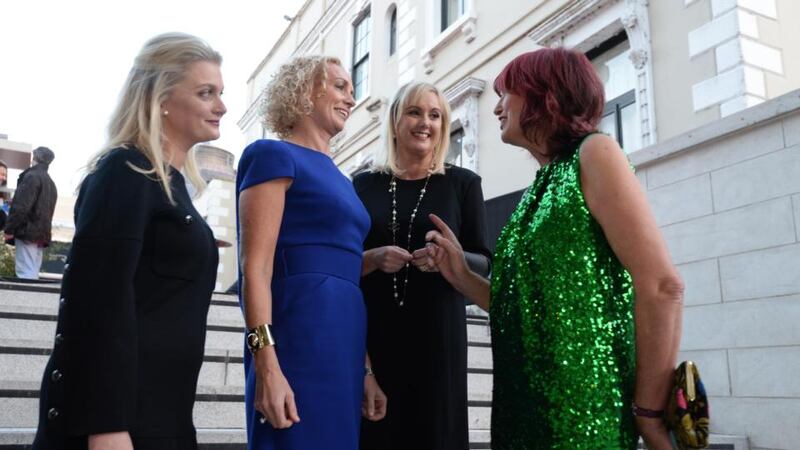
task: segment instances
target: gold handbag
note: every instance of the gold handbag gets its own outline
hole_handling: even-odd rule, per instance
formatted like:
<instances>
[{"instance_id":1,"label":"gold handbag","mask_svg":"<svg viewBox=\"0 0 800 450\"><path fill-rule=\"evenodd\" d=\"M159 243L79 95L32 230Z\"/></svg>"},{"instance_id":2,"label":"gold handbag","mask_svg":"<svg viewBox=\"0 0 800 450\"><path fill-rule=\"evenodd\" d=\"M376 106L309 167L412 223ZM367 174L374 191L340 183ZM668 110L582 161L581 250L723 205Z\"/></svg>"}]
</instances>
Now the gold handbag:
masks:
<instances>
[{"instance_id":1,"label":"gold handbag","mask_svg":"<svg viewBox=\"0 0 800 450\"><path fill-rule=\"evenodd\" d=\"M699 374L696 364L691 361L683 361L675 371L675 378L666 413L666 423L671 433L676 448L680 450L699 449L707 448L709 444L709 407L707 395Z\"/></svg>"}]
</instances>

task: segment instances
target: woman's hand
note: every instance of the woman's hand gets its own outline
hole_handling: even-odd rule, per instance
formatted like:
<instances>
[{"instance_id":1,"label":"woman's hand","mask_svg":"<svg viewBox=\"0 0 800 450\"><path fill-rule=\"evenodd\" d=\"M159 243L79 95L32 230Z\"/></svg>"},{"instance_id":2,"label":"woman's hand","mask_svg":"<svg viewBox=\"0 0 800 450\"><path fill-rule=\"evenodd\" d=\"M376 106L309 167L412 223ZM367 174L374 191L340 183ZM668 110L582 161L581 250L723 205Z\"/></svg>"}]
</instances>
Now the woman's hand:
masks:
<instances>
[{"instance_id":1,"label":"woman's hand","mask_svg":"<svg viewBox=\"0 0 800 450\"><path fill-rule=\"evenodd\" d=\"M88 450L133 450L133 445L129 434L126 430L122 432L117 432L88 435Z\"/></svg>"},{"instance_id":2,"label":"woman's hand","mask_svg":"<svg viewBox=\"0 0 800 450\"><path fill-rule=\"evenodd\" d=\"M662 419L643 417L636 416L636 424L639 434L641 435L647 449L650 450L672 450L673 448L668 431Z\"/></svg>"},{"instance_id":3,"label":"woman's hand","mask_svg":"<svg viewBox=\"0 0 800 450\"><path fill-rule=\"evenodd\" d=\"M430 244L425 248L432 257L434 263L445 279L453 285L457 285L460 278L470 271L465 258L463 249L456 236L444 221L434 214L430 214L429 217L439 231L429 231L426 235L426 239Z\"/></svg>"},{"instance_id":4,"label":"woman's hand","mask_svg":"<svg viewBox=\"0 0 800 450\"><path fill-rule=\"evenodd\" d=\"M412 256L409 252L402 248L397 246L384 246L371 249L364 252L364 266L362 270L362 275L365 275L375 270L380 270L386 273L396 273L403 267L412 260Z\"/></svg>"},{"instance_id":5,"label":"woman's hand","mask_svg":"<svg viewBox=\"0 0 800 450\"><path fill-rule=\"evenodd\" d=\"M386 396L379 386L374 375L367 374L364 378L364 395L362 403L362 416L368 420L373 421L378 421L384 418L386 414L388 401Z\"/></svg>"},{"instance_id":6,"label":"woman's hand","mask_svg":"<svg viewBox=\"0 0 800 450\"><path fill-rule=\"evenodd\" d=\"M433 214L429 214L430 219L438 229L430 231L426 234L426 239L429 243L428 250L432 256L436 266L444 278L458 291L485 311L489 311L490 297L490 285L488 280L472 271L468 266L463 249L456 236L443 220Z\"/></svg>"},{"instance_id":7,"label":"woman's hand","mask_svg":"<svg viewBox=\"0 0 800 450\"><path fill-rule=\"evenodd\" d=\"M411 264L415 266L419 270L423 272L437 272L438 270L434 257L434 244L428 243L425 247L415 250L412 254Z\"/></svg>"},{"instance_id":8,"label":"woman's hand","mask_svg":"<svg viewBox=\"0 0 800 450\"><path fill-rule=\"evenodd\" d=\"M255 408L276 429L288 428L300 421L293 392L288 382L280 369L274 347L269 346L262 349L253 356L256 365Z\"/></svg>"}]
</instances>

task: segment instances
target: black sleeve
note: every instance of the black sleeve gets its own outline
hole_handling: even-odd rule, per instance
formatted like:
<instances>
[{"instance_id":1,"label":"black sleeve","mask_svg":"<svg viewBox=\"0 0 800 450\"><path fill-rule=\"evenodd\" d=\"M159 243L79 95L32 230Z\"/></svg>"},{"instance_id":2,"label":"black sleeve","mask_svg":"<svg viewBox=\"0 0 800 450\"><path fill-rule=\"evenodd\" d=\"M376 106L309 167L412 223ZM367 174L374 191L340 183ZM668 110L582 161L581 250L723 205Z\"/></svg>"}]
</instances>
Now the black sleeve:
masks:
<instances>
[{"instance_id":1,"label":"black sleeve","mask_svg":"<svg viewBox=\"0 0 800 450\"><path fill-rule=\"evenodd\" d=\"M130 430L136 413L137 383L137 326L134 281L145 233L161 190L159 183L133 170L124 154L136 150L126 150L108 155L95 172L84 181L76 208L76 228L62 290L64 305L59 322L64 343L54 351L54 356L62 351L54 364L63 364L63 379L59 386L51 385L51 389L63 389L65 433L69 435L81 435Z\"/></svg>"},{"instance_id":2,"label":"black sleeve","mask_svg":"<svg viewBox=\"0 0 800 450\"><path fill-rule=\"evenodd\" d=\"M467 185L462 199L461 208L462 223L459 238L470 268L482 275L487 276L491 269L491 253L487 246L486 215L480 177L473 174Z\"/></svg>"},{"instance_id":3,"label":"black sleeve","mask_svg":"<svg viewBox=\"0 0 800 450\"><path fill-rule=\"evenodd\" d=\"M363 192L369 189L371 182L371 180L375 177L371 176L373 172L366 171L362 171L353 176L352 181L353 186L355 190L359 197L362 197Z\"/></svg>"},{"instance_id":4,"label":"black sleeve","mask_svg":"<svg viewBox=\"0 0 800 450\"><path fill-rule=\"evenodd\" d=\"M6 234L16 234L18 229L26 222L30 212L38 197L41 190L41 179L29 173L29 175L23 177L17 188L10 207L5 230Z\"/></svg>"}]
</instances>

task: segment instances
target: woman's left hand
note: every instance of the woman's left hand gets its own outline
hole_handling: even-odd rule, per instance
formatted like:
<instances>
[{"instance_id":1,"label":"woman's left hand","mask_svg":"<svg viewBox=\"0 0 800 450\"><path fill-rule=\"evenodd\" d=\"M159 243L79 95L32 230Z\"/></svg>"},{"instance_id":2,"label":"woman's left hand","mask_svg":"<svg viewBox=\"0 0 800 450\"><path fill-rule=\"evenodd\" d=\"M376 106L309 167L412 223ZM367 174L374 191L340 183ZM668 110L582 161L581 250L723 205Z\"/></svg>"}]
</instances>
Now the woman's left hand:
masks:
<instances>
[{"instance_id":1,"label":"woman's left hand","mask_svg":"<svg viewBox=\"0 0 800 450\"><path fill-rule=\"evenodd\" d=\"M424 247L416 250L411 254L413 258L410 263L415 266L419 270L423 272L439 272L433 255L432 248L433 244L429 243Z\"/></svg>"},{"instance_id":2,"label":"woman's left hand","mask_svg":"<svg viewBox=\"0 0 800 450\"><path fill-rule=\"evenodd\" d=\"M364 396L362 402L362 416L368 420L373 421L378 421L384 418L386 414L388 400L385 394L380 388L374 375L369 374L364 376Z\"/></svg>"},{"instance_id":3,"label":"woman's left hand","mask_svg":"<svg viewBox=\"0 0 800 450\"><path fill-rule=\"evenodd\" d=\"M673 448L669 433L663 421L664 420L645 417L636 417L636 423L637 429L643 440L648 450L672 450Z\"/></svg>"}]
</instances>

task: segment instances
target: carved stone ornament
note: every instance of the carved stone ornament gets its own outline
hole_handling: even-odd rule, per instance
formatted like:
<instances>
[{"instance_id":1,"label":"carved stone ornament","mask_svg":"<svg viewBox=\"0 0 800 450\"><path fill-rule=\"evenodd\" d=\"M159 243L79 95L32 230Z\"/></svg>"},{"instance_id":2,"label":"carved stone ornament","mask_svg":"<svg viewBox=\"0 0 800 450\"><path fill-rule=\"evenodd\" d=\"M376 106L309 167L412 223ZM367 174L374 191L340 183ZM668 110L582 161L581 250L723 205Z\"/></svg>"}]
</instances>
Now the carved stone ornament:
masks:
<instances>
[{"instance_id":1,"label":"carved stone ornament","mask_svg":"<svg viewBox=\"0 0 800 450\"><path fill-rule=\"evenodd\" d=\"M632 49L629 53L629 57L634 66L638 70L642 70L645 66L648 60L648 54L646 50L640 49Z\"/></svg>"}]
</instances>

